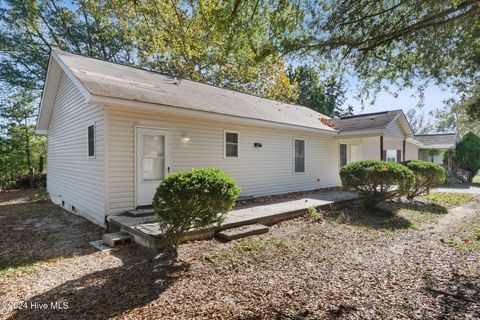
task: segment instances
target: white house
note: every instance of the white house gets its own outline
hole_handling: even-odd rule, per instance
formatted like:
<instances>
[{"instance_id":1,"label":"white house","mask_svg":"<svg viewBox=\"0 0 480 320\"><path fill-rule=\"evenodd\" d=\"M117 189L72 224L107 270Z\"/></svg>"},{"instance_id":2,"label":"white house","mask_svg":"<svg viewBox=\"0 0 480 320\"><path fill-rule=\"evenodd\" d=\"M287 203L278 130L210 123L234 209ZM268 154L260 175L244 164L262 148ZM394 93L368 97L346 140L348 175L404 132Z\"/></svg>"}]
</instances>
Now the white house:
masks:
<instances>
[{"instance_id":1,"label":"white house","mask_svg":"<svg viewBox=\"0 0 480 320\"><path fill-rule=\"evenodd\" d=\"M105 224L106 216L125 212L140 206L150 205L156 188L163 177L170 172L201 167L214 167L225 171L236 179L242 189L241 196L258 196L329 187L340 186L339 167L351 161L366 159L404 160L418 158L418 149L423 145L415 139L402 111L395 111L336 119L332 119L305 107L283 103L187 80L179 80L166 75L59 51L52 51L37 123L37 133L48 134L47 163L47 187L52 201L101 225Z\"/></svg>"}]
</instances>

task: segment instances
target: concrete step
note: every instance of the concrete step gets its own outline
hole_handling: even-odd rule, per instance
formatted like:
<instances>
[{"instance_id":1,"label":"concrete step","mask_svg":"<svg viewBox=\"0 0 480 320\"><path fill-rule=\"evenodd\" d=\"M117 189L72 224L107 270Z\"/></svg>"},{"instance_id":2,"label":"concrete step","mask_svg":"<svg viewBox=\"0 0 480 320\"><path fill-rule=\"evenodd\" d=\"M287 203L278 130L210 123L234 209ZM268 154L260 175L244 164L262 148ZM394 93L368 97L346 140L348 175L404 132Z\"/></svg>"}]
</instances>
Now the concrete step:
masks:
<instances>
[{"instance_id":1,"label":"concrete step","mask_svg":"<svg viewBox=\"0 0 480 320\"><path fill-rule=\"evenodd\" d=\"M255 235L266 233L269 231L269 227L261 224L252 224L250 225L242 226L230 229L228 229L217 232L216 236L224 240L229 241L250 236Z\"/></svg>"},{"instance_id":2,"label":"concrete step","mask_svg":"<svg viewBox=\"0 0 480 320\"><path fill-rule=\"evenodd\" d=\"M121 244L124 244L132 242L133 237L129 234L124 232L116 232L112 233L107 233L103 235L103 242L109 246L114 247Z\"/></svg>"},{"instance_id":3,"label":"concrete step","mask_svg":"<svg viewBox=\"0 0 480 320\"><path fill-rule=\"evenodd\" d=\"M140 209L130 210L126 212L127 216L134 217L139 217L150 216L154 214L154 210L151 208L138 208Z\"/></svg>"}]
</instances>

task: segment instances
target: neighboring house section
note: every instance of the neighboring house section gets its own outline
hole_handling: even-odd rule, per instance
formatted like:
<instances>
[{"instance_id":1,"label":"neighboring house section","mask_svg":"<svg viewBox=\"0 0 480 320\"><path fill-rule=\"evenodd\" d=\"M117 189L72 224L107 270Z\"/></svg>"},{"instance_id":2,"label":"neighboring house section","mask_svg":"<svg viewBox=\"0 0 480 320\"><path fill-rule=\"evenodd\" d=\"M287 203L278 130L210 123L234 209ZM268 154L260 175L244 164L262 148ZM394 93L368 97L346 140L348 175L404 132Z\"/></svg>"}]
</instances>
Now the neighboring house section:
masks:
<instances>
[{"instance_id":1,"label":"neighboring house section","mask_svg":"<svg viewBox=\"0 0 480 320\"><path fill-rule=\"evenodd\" d=\"M348 163L360 160L383 160L400 162L406 160L417 159L417 146L412 139L413 133L402 110L389 111L342 117L330 120L340 132L336 137L340 144L346 145Z\"/></svg>"},{"instance_id":2,"label":"neighboring house section","mask_svg":"<svg viewBox=\"0 0 480 320\"><path fill-rule=\"evenodd\" d=\"M419 135L415 135L414 139L422 144L419 150L419 159L422 160L436 163L437 164L443 164L444 152L450 149L455 149L456 145L458 141L458 135L455 133L448 133L446 134L437 134ZM445 165L452 166L453 164L452 159L448 158ZM438 150L435 152L428 152L431 150Z\"/></svg>"},{"instance_id":3,"label":"neighboring house section","mask_svg":"<svg viewBox=\"0 0 480 320\"><path fill-rule=\"evenodd\" d=\"M401 110L332 119L306 107L283 103L187 80L181 80L162 74L54 50L51 55L37 125L37 133L48 134L47 185L52 201L101 225L105 224L106 216L141 206L150 205L156 189L163 178L171 172L203 167L219 168L235 178L241 188L241 197L251 197L340 186L339 168L348 163L365 159L383 159L389 161L400 161L418 158L418 150L424 146L414 138L406 118Z\"/></svg>"}]
</instances>

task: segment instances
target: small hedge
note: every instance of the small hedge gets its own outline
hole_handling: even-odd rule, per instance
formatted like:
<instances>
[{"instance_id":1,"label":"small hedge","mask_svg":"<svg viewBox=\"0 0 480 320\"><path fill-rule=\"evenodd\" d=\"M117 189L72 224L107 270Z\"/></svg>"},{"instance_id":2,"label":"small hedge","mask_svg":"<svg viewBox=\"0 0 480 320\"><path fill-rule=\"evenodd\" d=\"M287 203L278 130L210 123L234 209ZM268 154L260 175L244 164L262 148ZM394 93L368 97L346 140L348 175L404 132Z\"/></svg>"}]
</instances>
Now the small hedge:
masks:
<instances>
[{"instance_id":1,"label":"small hedge","mask_svg":"<svg viewBox=\"0 0 480 320\"><path fill-rule=\"evenodd\" d=\"M406 167L398 163L375 160L364 160L349 164L341 168L340 175L343 187L347 190L359 193L363 200L365 208L373 208L380 203L388 199L394 198L408 193L415 181L414 173Z\"/></svg>"},{"instance_id":2,"label":"small hedge","mask_svg":"<svg viewBox=\"0 0 480 320\"><path fill-rule=\"evenodd\" d=\"M442 184L446 178L446 172L441 166L434 163L424 161L416 160L412 160L401 163L405 166L411 170L415 175L415 182L408 192L407 195L407 199L411 200L417 196L429 193L430 189Z\"/></svg>"},{"instance_id":3,"label":"small hedge","mask_svg":"<svg viewBox=\"0 0 480 320\"><path fill-rule=\"evenodd\" d=\"M169 175L162 180L157 190L153 200L153 204L156 217L165 233L165 239L167 243L167 253L171 256L176 257L177 253L177 247L181 240L184 233L193 228L200 228L209 226L222 221L225 215L234 205L240 191L235 180L222 171L215 169L201 168L203 169L194 169L190 171L176 172Z\"/></svg>"}]
</instances>

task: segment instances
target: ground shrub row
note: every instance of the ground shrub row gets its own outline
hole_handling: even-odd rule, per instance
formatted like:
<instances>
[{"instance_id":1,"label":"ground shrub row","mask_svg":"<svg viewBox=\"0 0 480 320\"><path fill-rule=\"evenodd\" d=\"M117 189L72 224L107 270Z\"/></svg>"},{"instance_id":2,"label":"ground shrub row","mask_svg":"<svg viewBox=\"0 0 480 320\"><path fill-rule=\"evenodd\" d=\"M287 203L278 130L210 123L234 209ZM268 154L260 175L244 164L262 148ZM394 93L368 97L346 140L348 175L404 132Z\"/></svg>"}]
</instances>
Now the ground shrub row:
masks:
<instances>
[{"instance_id":1,"label":"ground shrub row","mask_svg":"<svg viewBox=\"0 0 480 320\"><path fill-rule=\"evenodd\" d=\"M401 163L390 162L374 160L366 160L351 163L345 166L340 170L340 175L343 187L347 190L359 193L362 197L365 208L374 208L380 203L388 199L404 196L411 200L420 195L428 194L430 189L443 183L446 177L446 171L439 165L432 163L418 160L414 160Z\"/></svg>"}]
</instances>

